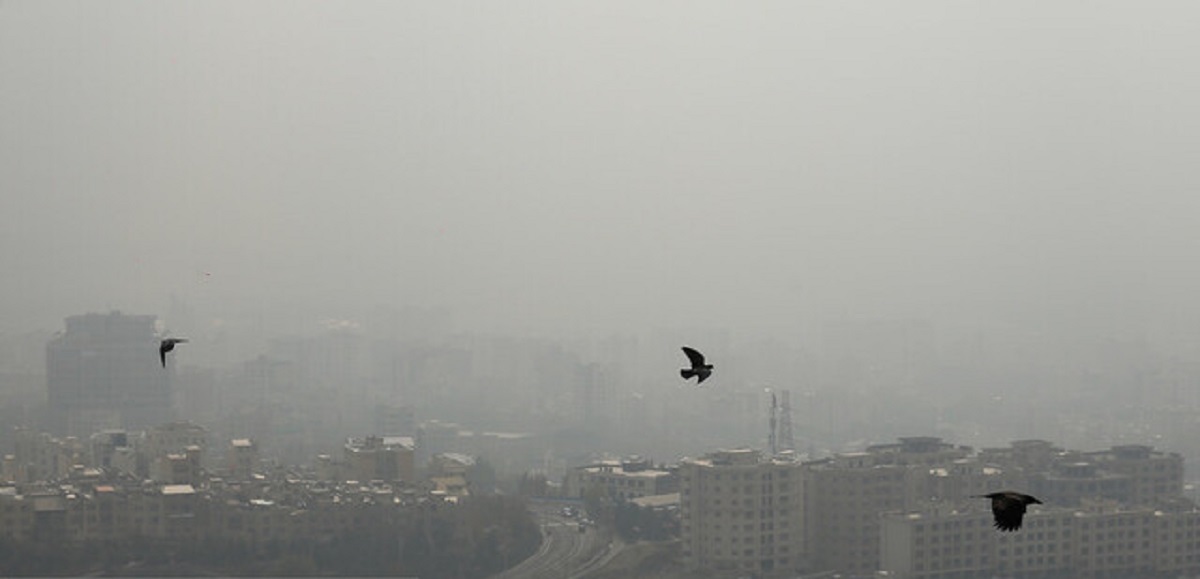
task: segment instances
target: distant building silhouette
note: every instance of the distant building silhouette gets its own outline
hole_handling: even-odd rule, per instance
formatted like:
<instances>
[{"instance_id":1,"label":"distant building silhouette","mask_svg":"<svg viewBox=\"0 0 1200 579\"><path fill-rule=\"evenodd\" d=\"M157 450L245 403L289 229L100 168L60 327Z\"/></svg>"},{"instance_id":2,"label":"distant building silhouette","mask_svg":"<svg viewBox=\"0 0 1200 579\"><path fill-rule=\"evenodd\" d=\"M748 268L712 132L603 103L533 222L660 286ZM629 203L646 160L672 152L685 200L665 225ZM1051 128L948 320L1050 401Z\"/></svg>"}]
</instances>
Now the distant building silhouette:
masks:
<instances>
[{"instance_id":1,"label":"distant building silhouette","mask_svg":"<svg viewBox=\"0 0 1200 579\"><path fill-rule=\"evenodd\" d=\"M226 475L232 480L244 481L252 479L255 469L259 468L260 457L258 445L252 439L241 438L231 440L226 450Z\"/></svg>"},{"instance_id":2,"label":"distant building silhouette","mask_svg":"<svg viewBox=\"0 0 1200 579\"><path fill-rule=\"evenodd\" d=\"M87 437L96 432L108 429L141 430L153 425L169 422L172 418L172 394L171 381L175 366L162 367L158 358L158 340L155 335L155 315L127 315L115 310L108 314L89 313L65 318L66 331L47 342L47 383L50 430L59 435Z\"/></svg>"},{"instance_id":3,"label":"distant building silhouette","mask_svg":"<svg viewBox=\"0 0 1200 579\"><path fill-rule=\"evenodd\" d=\"M415 437L417 433L417 423L413 407L401 404L381 403L374 406L373 414L374 431L386 436L406 436Z\"/></svg>"},{"instance_id":4,"label":"distant building silhouette","mask_svg":"<svg viewBox=\"0 0 1200 579\"><path fill-rule=\"evenodd\" d=\"M795 444L795 437L792 423L791 394L790 390L785 389L780 391L780 405L778 419L778 426L777 437L778 451L793 451L797 450Z\"/></svg>"}]
</instances>

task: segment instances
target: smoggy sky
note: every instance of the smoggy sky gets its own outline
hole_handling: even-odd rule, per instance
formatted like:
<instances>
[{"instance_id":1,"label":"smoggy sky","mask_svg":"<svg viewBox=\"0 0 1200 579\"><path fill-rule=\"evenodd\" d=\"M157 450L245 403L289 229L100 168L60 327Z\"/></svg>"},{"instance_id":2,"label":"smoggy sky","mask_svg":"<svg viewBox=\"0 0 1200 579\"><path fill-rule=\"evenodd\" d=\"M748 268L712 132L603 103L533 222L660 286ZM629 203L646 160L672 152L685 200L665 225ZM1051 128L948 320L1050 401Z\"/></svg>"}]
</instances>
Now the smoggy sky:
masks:
<instances>
[{"instance_id":1,"label":"smoggy sky","mask_svg":"<svg viewBox=\"0 0 1200 579\"><path fill-rule=\"evenodd\" d=\"M1191 2L963 1L863 2L53 2L8 0L0 12L0 329L56 328L65 315L111 309L163 315L173 295L212 318L256 311L351 316L377 304L450 305L462 328L551 331L689 326L778 329L833 318L926 318L942 323L1035 324L1110 333L1200 316L1200 171L1200 13Z\"/></svg>"}]
</instances>

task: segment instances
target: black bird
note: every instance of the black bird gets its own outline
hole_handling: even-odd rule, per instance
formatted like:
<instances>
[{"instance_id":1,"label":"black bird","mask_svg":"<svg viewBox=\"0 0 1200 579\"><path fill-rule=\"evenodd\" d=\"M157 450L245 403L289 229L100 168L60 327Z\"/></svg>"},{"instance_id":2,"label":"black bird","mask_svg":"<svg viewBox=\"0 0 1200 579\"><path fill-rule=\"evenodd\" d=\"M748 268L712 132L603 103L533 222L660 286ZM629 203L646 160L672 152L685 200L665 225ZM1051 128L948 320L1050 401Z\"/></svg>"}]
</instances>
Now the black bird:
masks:
<instances>
[{"instance_id":1,"label":"black bird","mask_svg":"<svg viewBox=\"0 0 1200 579\"><path fill-rule=\"evenodd\" d=\"M680 369L680 375L686 380L694 376L698 377L697 385L701 383L711 375L713 367L711 364L705 364L705 360L704 355L692 348L685 346L681 348L688 358L691 364L691 368Z\"/></svg>"},{"instance_id":2,"label":"black bird","mask_svg":"<svg viewBox=\"0 0 1200 579\"><path fill-rule=\"evenodd\" d=\"M1018 530L1021 526L1023 517L1026 511L1026 506L1030 504L1043 504L1040 500L1032 496L1011 491L1004 491L981 495L975 495L974 498L988 498L992 500L992 509L994 517L994 527L1000 530L1009 532Z\"/></svg>"},{"instance_id":3,"label":"black bird","mask_svg":"<svg viewBox=\"0 0 1200 579\"><path fill-rule=\"evenodd\" d=\"M176 344L189 342L187 338L166 338L161 340L159 351L160 355L160 359L164 368L166 365L165 360L166 354L175 348Z\"/></svg>"}]
</instances>

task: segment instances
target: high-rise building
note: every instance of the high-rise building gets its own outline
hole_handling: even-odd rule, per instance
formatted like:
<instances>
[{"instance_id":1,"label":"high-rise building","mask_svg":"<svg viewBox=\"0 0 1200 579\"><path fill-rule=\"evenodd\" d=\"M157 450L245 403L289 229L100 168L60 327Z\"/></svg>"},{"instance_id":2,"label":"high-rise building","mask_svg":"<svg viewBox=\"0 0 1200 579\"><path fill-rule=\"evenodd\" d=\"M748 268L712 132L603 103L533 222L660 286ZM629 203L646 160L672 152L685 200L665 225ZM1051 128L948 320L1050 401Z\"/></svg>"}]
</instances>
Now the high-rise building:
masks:
<instances>
[{"instance_id":1,"label":"high-rise building","mask_svg":"<svg viewBox=\"0 0 1200 579\"><path fill-rule=\"evenodd\" d=\"M173 364L169 358L165 369L160 365L154 315L127 315L114 311L108 314L89 313L65 318L66 330L47 342L47 382L50 428L55 434L85 437L106 429L141 430L153 425L168 422L172 417L172 388Z\"/></svg>"},{"instance_id":2,"label":"high-rise building","mask_svg":"<svg viewBox=\"0 0 1200 579\"><path fill-rule=\"evenodd\" d=\"M1105 470L1127 476L1131 483L1129 503L1140 505L1153 505L1163 500L1169 500L1182 495L1184 486L1183 475L1183 459L1180 454L1157 451L1147 445L1120 445L1104 451L1087 453L1087 458Z\"/></svg>"},{"instance_id":3,"label":"high-rise building","mask_svg":"<svg viewBox=\"0 0 1200 579\"><path fill-rule=\"evenodd\" d=\"M1188 503L1160 509L1143 506L1121 506L1113 500L1087 501L1078 506L1035 506L1026 516L1020 532L1002 533L991 528L992 518L986 502L975 501L930 505L918 510L882 514L881 519L881 570L891 577L905 579L1018 577L1076 577L1081 578L1194 576L1200 572L1200 544L1194 530L1200 526L1200 512Z\"/></svg>"},{"instance_id":4,"label":"high-rise building","mask_svg":"<svg viewBox=\"0 0 1200 579\"><path fill-rule=\"evenodd\" d=\"M699 459L688 459L681 462L679 471L682 553L685 562L690 568L713 570L719 573L738 573L759 576L789 576L806 567L803 537L803 488L800 465L794 462L765 457L758 450L742 449L715 452Z\"/></svg>"},{"instance_id":5,"label":"high-rise building","mask_svg":"<svg viewBox=\"0 0 1200 579\"><path fill-rule=\"evenodd\" d=\"M804 464L805 492L805 541L812 553L815 569L833 569L850 573L873 573L878 567L879 535L879 512L902 509L915 483L911 468L886 461L870 452L844 454Z\"/></svg>"},{"instance_id":6,"label":"high-rise building","mask_svg":"<svg viewBox=\"0 0 1200 579\"><path fill-rule=\"evenodd\" d=\"M382 403L375 405L373 412L374 431L386 436L407 436L414 437L417 433L417 425L413 407L405 404Z\"/></svg>"},{"instance_id":7,"label":"high-rise building","mask_svg":"<svg viewBox=\"0 0 1200 579\"><path fill-rule=\"evenodd\" d=\"M970 455L972 449L946 443L935 437L906 437L896 443L872 445L863 452L841 454L824 459L804 463L806 513L805 518L806 543L816 569L832 569L852 573L872 573L879 568L879 513L903 508L918 501L929 488L929 476L936 468L951 466Z\"/></svg>"}]
</instances>

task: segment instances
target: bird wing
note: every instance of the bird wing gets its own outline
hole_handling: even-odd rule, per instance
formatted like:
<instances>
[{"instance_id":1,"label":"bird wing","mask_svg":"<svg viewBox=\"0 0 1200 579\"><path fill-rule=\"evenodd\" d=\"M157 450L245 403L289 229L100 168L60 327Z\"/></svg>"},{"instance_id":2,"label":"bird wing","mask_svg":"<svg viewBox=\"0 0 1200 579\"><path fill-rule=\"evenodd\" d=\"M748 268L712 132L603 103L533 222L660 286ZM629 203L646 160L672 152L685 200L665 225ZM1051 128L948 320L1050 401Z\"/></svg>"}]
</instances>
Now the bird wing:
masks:
<instances>
[{"instance_id":1,"label":"bird wing","mask_svg":"<svg viewBox=\"0 0 1200 579\"><path fill-rule=\"evenodd\" d=\"M163 367L165 368L165 362L166 350L165 346L160 346L160 359Z\"/></svg>"},{"instance_id":2,"label":"bird wing","mask_svg":"<svg viewBox=\"0 0 1200 579\"><path fill-rule=\"evenodd\" d=\"M694 373L698 376L697 386L710 376L712 372L706 368L701 368Z\"/></svg>"},{"instance_id":3,"label":"bird wing","mask_svg":"<svg viewBox=\"0 0 1200 579\"><path fill-rule=\"evenodd\" d=\"M681 348L694 368L703 366L705 363L704 355L690 347L685 346Z\"/></svg>"},{"instance_id":4,"label":"bird wing","mask_svg":"<svg viewBox=\"0 0 1200 579\"><path fill-rule=\"evenodd\" d=\"M994 518L996 528L1003 531L1015 531L1021 527L1022 521L1026 508L1023 502L1006 497L998 497L993 499L992 507Z\"/></svg>"}]
</instances>

